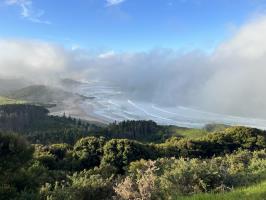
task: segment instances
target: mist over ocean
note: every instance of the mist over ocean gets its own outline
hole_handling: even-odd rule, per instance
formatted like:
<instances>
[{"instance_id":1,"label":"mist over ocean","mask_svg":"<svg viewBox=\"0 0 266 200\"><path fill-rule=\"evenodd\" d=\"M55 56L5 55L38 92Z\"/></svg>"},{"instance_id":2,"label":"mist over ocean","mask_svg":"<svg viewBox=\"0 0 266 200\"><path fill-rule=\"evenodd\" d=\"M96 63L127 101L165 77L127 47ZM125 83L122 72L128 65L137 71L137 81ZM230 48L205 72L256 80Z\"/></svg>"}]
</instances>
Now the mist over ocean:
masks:
<instances>
[{"instance_id":1,"label":"mist over ocean","mask_svg":"<svg viewBox=\"0 0 266 200\"><path fill-rule=\"evenodd\" d=\"M142 101L132 98L128 93L124 92L118 87L108 85L104 82L84 82L75 89L80 94L89 97L93 97L82 102L80 106L88 116L92 116L100 120L100 121L109 122L128 120L152 120L163 125L175 125L183 127L202 128L207 124L214 123L232 125L241 125L266 129L266 120L262 119L250 118L228 115L210 112L191 107L177 106L170 107L156 104L152 102Z\"/></svg>"}]
</instances>

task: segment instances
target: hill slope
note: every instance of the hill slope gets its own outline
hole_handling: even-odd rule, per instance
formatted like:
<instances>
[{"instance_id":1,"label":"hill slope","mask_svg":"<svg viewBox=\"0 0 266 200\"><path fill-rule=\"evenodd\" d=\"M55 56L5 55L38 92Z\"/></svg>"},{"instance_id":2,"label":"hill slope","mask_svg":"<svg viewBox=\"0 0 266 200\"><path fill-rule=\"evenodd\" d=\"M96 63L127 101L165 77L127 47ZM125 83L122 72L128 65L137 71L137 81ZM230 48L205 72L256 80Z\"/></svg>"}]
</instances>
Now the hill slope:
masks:
<instances>
[{"instance_id":1,"label":"hill slope","mask_svg":"<svg viewBox=\"0 0 266 200\"><path fill-rule=\"evenodd\" d=\"M49 87L50 86L38 85L33 85L11 92L7 95L9 98L22 100L35 103L45 103L43 104L52 103L56 103L54 104L60 103L66 99L71 98L78 96L68 92L67 92L61 89Z\"/></svg>"},{"instance_id":2,"label":"hill slope","mask_svg":"<svg viewBox=\"0 0 266 200\"><path fill-rule=\"evenodd\" d=\"M20 79L1 79L0 77L0 95L4 95L11 91L14 91L20 89L29 85L31 84L27 81Z\"/></svg>"}]
</instances>

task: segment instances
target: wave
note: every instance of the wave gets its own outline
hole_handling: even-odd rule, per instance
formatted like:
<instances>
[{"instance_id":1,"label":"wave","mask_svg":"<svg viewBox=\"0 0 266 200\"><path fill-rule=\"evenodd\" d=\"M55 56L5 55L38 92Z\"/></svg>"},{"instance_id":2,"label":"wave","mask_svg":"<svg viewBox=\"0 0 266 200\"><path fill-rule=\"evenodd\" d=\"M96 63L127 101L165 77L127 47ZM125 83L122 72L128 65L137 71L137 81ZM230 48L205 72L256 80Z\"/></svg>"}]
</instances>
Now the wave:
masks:
<instances>
[{"instance_id":1,"label":"wave","mask_svg":"<svg viewBox=\"0 0 266 200\"><path fill-rule=\"evenodd\" d=\"M152 105L152 108L161 112L162 112L174 115L181 116L183 115L177 114L179 113L171 112L169 111L158 107L154 105Z\"/></svg>"},{"instance_id":2,"label":"wave","mask_svg":"<svg viewBox=\"0 0 266 200\"><path fill-rule=\"evenodd\" d=\"M133 102L134 101L128 100L128 103L135 107L136 108L144 113L146 114L144 115L150 116L154 118L162 119L163 120L170 121L176 123L176 122L175 120L164 117L157 115L154 114L147 111Z\"/></svg>"}]
</instances>

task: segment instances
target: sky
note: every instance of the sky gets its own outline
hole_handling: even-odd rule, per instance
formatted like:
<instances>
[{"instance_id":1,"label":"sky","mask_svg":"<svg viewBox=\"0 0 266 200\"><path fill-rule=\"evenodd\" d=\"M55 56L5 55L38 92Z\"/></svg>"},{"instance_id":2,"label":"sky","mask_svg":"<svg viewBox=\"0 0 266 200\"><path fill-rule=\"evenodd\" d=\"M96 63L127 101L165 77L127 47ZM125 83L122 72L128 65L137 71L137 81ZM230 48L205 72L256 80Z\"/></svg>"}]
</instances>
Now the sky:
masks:
<instances>
[{"instance_id":1,"label":"sky","mask_svg":"<svg viewBox=\"0 0 266 200\"><path fill-rule=\"evenodd\" d=\"M38 84L54 83L54 79L69 78L82 80L103 82L119 88L132 99L165 106L185 106L208 111L232 115L266 119L266 10L266 0L96 0L0 0L0 77L22 77Z\"/></svg>"},{"instance_id":2,"label":"sky","mask_svg":"<svg viewBox=\"0 0 266 200\"><path fill-rule=\"evenodd\" d=\"M121 52L130 51L132 52L145 51L155 48L164 48L179 49L184 51L188 51L194 49L201 49L207 51L212 51L219 43L232 35L235 29L245 23L248 19L257 14L263 12L266 7L266 1L260 0L152 0L55 0L0 0L0 38L9 38L37 39L61 44L69 48L84 48L89 49Z\"/></svg>"}]
</instances>

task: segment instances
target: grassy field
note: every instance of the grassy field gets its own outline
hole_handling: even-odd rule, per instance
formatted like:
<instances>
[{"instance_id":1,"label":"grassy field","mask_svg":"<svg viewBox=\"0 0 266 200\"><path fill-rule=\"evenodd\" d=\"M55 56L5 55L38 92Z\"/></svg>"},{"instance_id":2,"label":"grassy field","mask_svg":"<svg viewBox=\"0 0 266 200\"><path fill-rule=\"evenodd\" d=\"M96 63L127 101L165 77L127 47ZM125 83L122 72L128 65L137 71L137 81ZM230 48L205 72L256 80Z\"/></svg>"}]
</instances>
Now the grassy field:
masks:
<instances>
[{"instance_id":1,"label":"grassy field","mask_svg":"<svg viewBox=\"0 0 266 200\"><path fill-rule=\"evenodd\" d=\"M200 194L192 196L186 197L177 197L176 200L266 200L266 181L263 182L249 187L237 189L234 191L226 193L220 194Z\"/></svg>"},{"instance_id":2,"label":"grassy field","mask_svg":"<svg viewBox=\"0 0 266 200\"><path fill-rule=\"evenodd\" d=\"M17 100L8 98L1 96L0 97L0 105L13 104L21 104L25 103L25 101Z\"/></svg>"},{"instance_id":3,"label":"grassy field","mask_svg":"<svg viewBox=\"0 0 266 200\"><path fill-rule=\"evenodd\" d=\"M168 128L169 132L170 130L171 136L181 136L187 138L193 139L205 136L206 135L211 132L220 131L224 130L230 126L222 124L207 124L204 128L200 129L201 128L189 128L173 126L169 126Z\"/></svg>"},{"instance_id":4,"label":"grassy field","mask_svg":"<svg viewBox=\"0 0 266 200\"><path fill-rule=\"evenodd\" d=\"M172 136L182 136L188 138L196 138L201 137L209 133L205 130L201 129L185 128L175 127L174 126L170 128L170 130L172 134Z\"/></svg>"}]
</instances>

